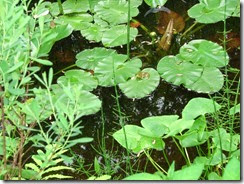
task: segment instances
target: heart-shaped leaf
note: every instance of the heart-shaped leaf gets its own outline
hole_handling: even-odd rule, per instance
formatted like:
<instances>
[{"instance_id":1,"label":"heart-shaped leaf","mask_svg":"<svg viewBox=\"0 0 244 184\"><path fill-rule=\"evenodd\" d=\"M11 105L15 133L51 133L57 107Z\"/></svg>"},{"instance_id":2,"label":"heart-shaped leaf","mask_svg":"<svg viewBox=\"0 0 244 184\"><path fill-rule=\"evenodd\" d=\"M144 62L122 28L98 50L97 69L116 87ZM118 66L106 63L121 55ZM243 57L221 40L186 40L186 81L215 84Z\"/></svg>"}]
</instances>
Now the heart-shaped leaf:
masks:
<instances>
[{"instance_id":1,"label":"heart-shaped leaf","mask_svg":"<svg viewBox=\"0 0 244 184\"><path fill-rule=\"evenodd\" d=\"M119 86L122 91L127 97L132 98L142 98L148 95L153 91L155 90L159 83L159 79L160 79L159 75L157 71L151 68L147 68L139 72L133 77L131 79L124 83L119 84Z\"/></svg>"},{"instance_id":2,"label":"heart-shaped leaf","mask_svg":"<svg viewBox=\"0 0 244 184\"><path fill-rule=\"evenodd\" d=\"M188 14L191 18L195 18L197 22L209 24L210 23L215 23L217 22L225 19L232 15L232 14L236 9L237 5L241 3L240 2L239 0L231 0L227 1L223 0L200 0L200 2L188 10Z\"/></svg>"},{"instance_id":3,"label":"heart-shaped leaf","mask_svg":"<svg viewBox=\"0 0 244 184\"><path fill-rule=\"evenodd\" d=\"M160 60L158 64L157 69L161 77L167 81L168 82L170 82L176 85L184 84L185 85L189 84L189 85L194 83L200 77L203 70L203 68L199 66L192 64L189 62L185 62L179 59L178 57L174 56L166 56Z\"/></svg>"},{"instance_id":4,"label":"heart-shaped leaf","mask_svg":"<svg viewBox=\"0 0 244 184\"><path fill-rule=\"evenodd\" d=\"M185 119L194 119L199 116L202 115L204 115L208 113L214 113L214 112L219 110L221 107L220 105L212 100L211 99L198 97L199 98L194 98L190 100L184 108L182 112L182 117Z\"/></svg>"},{"instance_id":5,"label":"heart-shaped leaf","mask_svg":"<svg viewBox=\"0 0 244 184\"><path fill-rule=\"evenodd\" d=\"M89 0L66 0L62 5L64 13L67 14L74 13L87 12L90 8Z\"/></svg>"}]
</instances>

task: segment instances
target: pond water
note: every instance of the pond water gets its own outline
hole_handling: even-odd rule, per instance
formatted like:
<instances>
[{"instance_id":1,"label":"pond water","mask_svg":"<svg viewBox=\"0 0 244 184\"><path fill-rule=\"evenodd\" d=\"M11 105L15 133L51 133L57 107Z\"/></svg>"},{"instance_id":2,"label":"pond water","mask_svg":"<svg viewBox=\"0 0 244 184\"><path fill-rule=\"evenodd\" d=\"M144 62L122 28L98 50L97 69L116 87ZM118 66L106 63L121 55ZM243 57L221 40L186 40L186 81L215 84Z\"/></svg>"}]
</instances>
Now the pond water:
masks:
<instances>
[{"instance_id":1,"label":"pond water","mask_svg":"<svg viewBox=\"0 0 244 184\"><path fill-rule=\"evenodd\" d=\"M189 91L183 87L175 86L161 80L159 85L156 90L147 97L137 100L127 98L120 90L119 93L119 100L122 111L127 118L125 123L130 124L140 125L140 121L144 118L152 116L167 115L176 114L180 116L183 108L187 103L192 98L206 95ZM158 62L163 56L178 53L180 46L186 42L196 38L212 39L219 32L223 31L223 22L206 26L198 31L179 41L180 34L173 35L173 39L169 51L159 51L158 44L151 45L149 36L146 32L139 28L140 35L137 40L131 43L131 54L135 56L142 56L143 66L156 68ZM114 98L115 94L114 87L99 87L92 92L99 97L102 102L103 108L103 115L105 120L104 131L107 152L114 170L118 169L116 175L122 175L126 174L122 170L125 165L125 150L112 138L111 134L121 128L116 113L116 102ZM75 146L72 150L74 154L84 162L87 170L93 162L96 156L100 162L104 163L102 156L97 153L94 149L99 149L103 127L101 111L93 115L82 117L81 120L84 127L82 137L93 137L94 141L90 144L84 144ZM91 43L83 38L79 32L74 32L71 36L56 43L51 52L49 58L54 64L54 72L57 72L68 66L75 64L75 55L85 49L102 46L102 44L95 43ZM156 27L158 14L150 14L144 17L149 8L146 4L140 5L140 14L134 18L144 25L152 32L156 32L159 38L163 35L158 34ZM186 163L171 138L165 141L166 147L165 152L170 162L175 161L177 170ZM185 19L187 19L187 10L199 1L193 0L189 2L185 3L179 0L172 0L167 2L166 7L178 13ZM161 152L153 151L152 157L158 164L164 168L169 168ZM239 20L234 19L228 19L227 30L231 30L239 35ZM234 49L230 54L233 67L239 68L239 49ZM67 173L77 179L85 179L88 177L84 174L78 173ZM119 53L126 54L126 46L115 48ZM195 148L188 150L190 158L194 158L196 152ZM142 158L138 169L143 169L147 159ZM155 172L156 170L149 164L147 168L147 172ZM192 19L186 22L186 29L194 23ZM131 161L134 162L138 159L135 154ZM120 162L121 170L115 165ZM73 164L78 164L75 160ZM61 73L55 77L62 75Z\"/></svg>"}]
</instances>

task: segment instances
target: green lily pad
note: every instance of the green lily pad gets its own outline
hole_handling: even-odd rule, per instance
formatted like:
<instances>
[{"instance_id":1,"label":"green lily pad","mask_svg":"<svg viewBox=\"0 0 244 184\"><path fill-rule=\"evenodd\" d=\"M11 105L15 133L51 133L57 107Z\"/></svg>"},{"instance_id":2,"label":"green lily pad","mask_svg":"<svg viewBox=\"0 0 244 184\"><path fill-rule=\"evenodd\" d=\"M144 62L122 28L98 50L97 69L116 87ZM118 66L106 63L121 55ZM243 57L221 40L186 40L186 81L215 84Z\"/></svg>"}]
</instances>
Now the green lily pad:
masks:
<instances>
[{"instance_id":1,"label":"green lily pad","mask_svg":"<svg viewBox=\"0 0 244 184\"><path fill-rule=\"evenodd\" d=\"M137 72L139 72L142 65L142 62L137 58L132 59L126 62L125 62L127 59L127 55L115 54L113 55L108 57L98 62L97 66L95 69L94 73L97 78L98 78L99 84L99 85L104 86L112 86L119 83L127 81L130 77L134 76Z\"/></svg>"},{"instance_id":2,"label":"green lily pad","mask_svg":"<svg viewBox=\"0 0 244 184\"><path fill-rule=\"evenodd\" d=\"M128 19L128 2L125 0L121 0L117 1L113 0L111 1L100 1L97 6L96 4L94 11L95 9L96 14L104 20L108 22L112 25L115 25L123 23L127 23ZM130 11L131 17L134 17L138 15L139 11L136 6L131 6Z\"/></svg>"},{"instance_id":3,"label":"green lily pad","mask_svg":"<svg viewBox=\"0 0 244 184\"><path fill-rule=\"evenodd\" d=\"M96 65L97 67L98 62L103 60L103 59L108 57L112 55L116 55L117 54L115 50L102 48L98 47L97 47L93 49L87 49L77 54L76 57L77 58L76 65L81 68L91 70L95 70Z\"/></svg>"},{"instance_id":4,"label":"green lily pad","mask_svg":"<svg viewBox=\"0 0 244 184\"><path fill-rule=\"evenodd\" d=\"M127 144L128 148L129 149L136 153L137 153L147 148L151 148L159 150L165 149L164 148L165 145L161 138L154 137L150 136L145 136L147 135L151 135L151 132L145 129L135 125L127 125L125 126L124 127L125 131L127 140ZM123 129L120 129L113 134L113 138L118 142L125 148L126 148L126 143Z\"/></svg>"},{"instance_id":5,"label":"green lily pad","mask_svg":"<svg viewBox=\"0 0 244 184\"><path fill-rule=\"evenodd\" d=\"M191 62L186 62L179 59L178 57L174 56L166 56L160 60L158 64L157 69L161 77L167 81L168 82L170 82L176 85L184 84L187 85L193 84L201 75L203 68L199 66L189 63Z\"/></svg>"},{"instance_id":6,"label":"green lily pad","mask_svg":"<svg viewBox=\"0 0 244 184\"><path fill-rule=\"evenodd\" d=\"M105 31L103 35L102 42L105 47L113 47L123 45L127 43L127 26L125 25L116 25L118 26L113 26L113 27ZM135 28L130 28L130 41L131 41L137 36L138 32L139 31Z\"/></svg>"},{"instance_id":7,"label":"green lily pad","mask_svg":"<svg viewBox=\"0 0 244 184\"><path fill-rule=\"evenodd\" d=\"M70 24L73 28L75 30L80 30L85 28L89 26L89 25L91 25L86 23L88 23L93 21L93 17L90 14L86 13L74 13L76 14L71 14L60 16L56 19L55 18L55 23L64 24ZM84 24L85 22L86 24L88 25L84 27L85 24Z\"/></svg>"},{"instance_id":8,"label":"green lily pad","mask_svg":"<svg viewBox=\"0 0 244 184\"><path fill-rule=\"evenodd\" d=\"M225 19L232 15L232 14L236 9L237 5L241 3L240 2L239 0L226 0L228 1L222 0L200 0L200 3L197 4L188 10L188 14L191 18L195 18L197 22L209 24L210 23L215 23L217 22Z\"/></svg>"},{"instance_id":9,"label":"green lily pad","mask_svg":"<svg viewBox=\"0 0 244 184\"><path fill-rule=\"evenodd\" d=\"M224 78L222 74L218 68L212 67L205 67L201 76L195 83L191 84L185 85L186 88L196 91L200 93L213 93L219 91L223 86L224 82Z\"/></svg>"},{"instance_id":10,"label":"green lily pad","mask_svg":"<svg viewBox=\"0 0 244 184\"><path fill-rule=\"evenodd\" d=\"M87 12L90 8L89 0L67 0L63 3L62 3L64 14L77 13L83 12Z\"/></svg>"},{"instance_id":11,"label":"green lily pad","mask_svg":"<svg viewBox=\"0 0 244 184\"><path fill-rule=\"evenodd\" d=\"M65 75L58 78L57 83L60 84L67 86L68 85L79 85L83 84L82 89L85 90L91 91L97 87L98 83L98 82L95 78L95 77L91 75L91 73L83 71L84 70L70 70L66 72L65 71Z\"/></svg>"},{"instance_id":12,"label":"green lily pad","mask_svg":"<svg viewBox=\"0 0 244 184\"><path fill-rule=\"evenodd\" d=\"M82 35L83 36L88 40L99 42L101 41L104 33L108 28L106 28L97 24L89 24L91 25L85 28L86 29L81 29L80 31Z\"/></svg>"},{"instance_id":13,"label":"green lily pad","mask_svg":"<svg viewBox=\"0 0 244 184\"><path fill-rule=\"evenodd\" d=\"M142 98L148 95L153 91L154 91L159 84L160 77L159 76L158 72L152 68L148 68L144 69L129 80L127 82L119 84L119 86L122 91L127 97L132 98Z\"/></svg>"},{"instance_id":14,"label":"green lily pad","mask_svg":"<svg viewBox=\"0 0 244 184\"><path fill-rule=\"evenodd\" d=\"M208 113L214 113L216 109L217 112L221 107L217 102L215 102L212 100L211 99L198 97L199 98L194 98L190 100L184 108L182 112L182 117L185 119L194 119L199 116L202 115L204 115Z\"/></svg>"},{"instance_id":15,"label":"green lily pad","mask_svg":"<svg viewBox=\"0 0 244 184\"><path fill-rule=\"evenodd\" d=\"M195 64L208 67L222 67L228 64L229 57L226 51L224 51L223 47L213 42L201 39L198 40L195 40L191 41L187 44L183 45L180 49L180 56L185 59L184 60L193 62Z\"/></svg>"}]
</instances>

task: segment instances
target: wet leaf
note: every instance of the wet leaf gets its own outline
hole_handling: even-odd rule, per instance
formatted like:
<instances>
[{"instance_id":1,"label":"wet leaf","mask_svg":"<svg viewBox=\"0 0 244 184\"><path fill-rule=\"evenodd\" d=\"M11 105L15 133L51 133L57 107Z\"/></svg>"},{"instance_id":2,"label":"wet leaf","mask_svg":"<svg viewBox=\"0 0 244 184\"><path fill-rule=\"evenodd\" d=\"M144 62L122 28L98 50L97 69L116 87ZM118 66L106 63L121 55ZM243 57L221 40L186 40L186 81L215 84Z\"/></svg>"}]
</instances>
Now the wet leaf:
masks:
<instances>
[{"instance_id":1,"label":"wet leaf","mask_svg":"<svg viewBox=\"0 0 244 184\"><path fill-rule=\"evenodd\" d=\"M159 84L159 79L160 79L159 75L157 71L151 68L146 68L126 82L124 83L119 84L119 86L122 91L127 97L132 98L142 98L148 95L153 91L154 91Z\"/></svg>"},{"instance_id":2,"label":"wet leaf","mask_svg":"<svg viewBox=\"0 0 244 184\"><path fill-rule=\"evenodd\" d=\"M188 14L191 18L195 18L197 22L209 24L210 23L215 23L217 22L225 19L232 15L235 10L236 12L236 8L239 3L240 5L240 1L238 0L231 0L227 1L223 0L200 0L200 2L192 7L188 10Z\"/></svg>"},{"instance_id":3,"label":"wet leaf","mask_svg":"<svg viewBox=\"0 0 244 184\"><path fill-rule=\"evenodd\" d=\"M159 12L159 15L157 28L160 34L164 34L166 30L167 26L172 18L173 22L173 31L174 33L178 33L182 31L185 27L185 22L182 16L175 12L171 10L170 13L164 12L163 11Z\"/></svg>"}]
</instances>

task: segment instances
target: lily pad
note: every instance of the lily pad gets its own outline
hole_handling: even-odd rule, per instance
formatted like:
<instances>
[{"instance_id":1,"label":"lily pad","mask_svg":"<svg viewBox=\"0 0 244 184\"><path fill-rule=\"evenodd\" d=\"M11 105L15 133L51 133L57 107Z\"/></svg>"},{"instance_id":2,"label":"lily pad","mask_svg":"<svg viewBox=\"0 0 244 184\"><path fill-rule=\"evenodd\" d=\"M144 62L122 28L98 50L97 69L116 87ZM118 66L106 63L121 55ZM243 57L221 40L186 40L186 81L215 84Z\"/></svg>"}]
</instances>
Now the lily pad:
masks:
<instances>
[{"instance_id":1,"label":"lily pad","mask_svg":"<svg viewBox=\"0 0 244 184\"><path fill-rule=\"evenodd\" d=\"M179 57L173 56L166 56L160 60L158 64L157 69L161 77L167 81L168 82L170 82L176 85L184 84L185 85L190 85L192 84L201 76L203 69L201 66L199 66L189 63L191 62L186 62L179 59Z\"/></svg>"},{"instance_id":2,"label":"lily pad","mask_svg":"<svg viewBox=\"0 0 244 184\"><path fill-rule=\"evenodd\" d=\"M102 48L98 47L97 47L93 49L87 49L81 52L76 55L77 60L76 63L77 66L84 69L93 70L94 72L96 65L97 67L98 62L103 60L105 58L109 57L109 56L117 54L115 50Z\"/></svg>"},{"instance_id":3,"label":"lily pad","mask_svg":"<svg viewBox=\"0 0 244 184\"><path fill-rule=\"evenodd\" d=\"M187 44L183 45L180 49L180 54L182 58L187 61L190 61L196 64L209 67L222 67L228 64L229 57L228 56L227 52L219 45L213 42L201 39L191 41Z\"/></svg>"},{"instance_id":4,"label":"lily pad","mask_svg":"<svg viewBox=\"0 0 244 184\"><path fill-rule=\"evenodd\" d=\"M81 29L80 31L82 35L83 36L88 40L99 42L101 41L103 36L104 32L105 31L108 29L97 24L88 24L91 25L85 28L86 29Z\"/></svg>"},{"instance_id":5,"label":"lily pad","mask_svg":"<svg viewBox=\"0 0 244 184\"><path fill-rule=\"evenodd\" d=\"M227 0L229 1L223 0L200 0L200 2L188 10L188 14L191 18L195 18L197 22L209 24L210 23L215 23L217 22L225 19L232 15L234 11L235 11L238 4L240 4L240 1L238 0Z\"/></svg>"},{"instance_id":6,"label":"lily pad","mask_svg":"<svg viewBox=\"0 0 244 184\"><path fill-rule=\"evenodd\" d=\"M96 14L104 20L108 22L112 25L118 25L116 24L126 23L128 20L128 2L125 0L113 0L111 1L100 1L97 6L96 4L94 11L95 9ZM130 11L131 17L134 17L138 15L139 11L135 6L131 6Z\"/></svg>"},{"instance_id":7,"label":"lily pad","mask_svg":"<svg viewBox=\"0 0 244 184\"><path fill-rule=\"evenodd\" d=\"M74 29L75 30L85 29L84 28L84 24L85 25L84 23L92 22L93 21L93 17L90 14L86 13L74 13L76 14L71 14L65 15L58 17L55 21L55 23L64 24L70 24ZM86 25L88 26L85 26L86 27L88 27L89 24Z\"/></svg>"},{"instance_id":8,"label":"lily pad","mask_svg":"<svg viewBox=\"0 0 244 184\"><path fill-rule=\"evenodd\" d=\"M67 0L62 4L64 13L67 14L74 13L87 12L90 8L89 0Z\"/></svg>"},{"instance_id":9,"label":"lily pad","mask_svg":"<svg viewBox=\"0 0 244 184\"><path fill-rule=\"evenodd\" d=\"M129 80L127 82L119 84L119 86L122 91L127 97L132 98L142 98L148 95L153 91L155 90L159 83L159 79L160 79L158 72L152 68L147 68L138 73L133 77Z\"/></svg>"},{"instance_id":10,"label":"lily pad","mask_svg":"<svg viewBox=\"0 0 244 184\"><path fill-rule=\"evenodd\" d=\"M123 45L127 43L127 26L125 25L117 25L105 31L103 35L102 42L105 47L113 47ZM131 41L137 36L138 32L139 31L135 28L130 28L130 41Z\"/></svg>"},{"instance_id":11,"label":"lily pad","mask_svg":"<svg viewBox=\"0 0 244 184\"><path fill-rule=\"evenodd\" d=\"M104 86L112 86L119 83L124 82L129 78L133 76L138 72L140 71L140 67L142 66L140 59L135 58L125 62L127 60L127 56L126 55L118 54L114 54L114 55L107 57L99 62L98 63L96 68L95 69L95 75L98 79L99 81L99 85Z\"/></svg>"},{"instance_id":12,"label":"lily pad","mask_svg":"<svg viewBox=\"0 0 244 184\"><path fill-rule=\"evenodd\" d=\"M96 88L98 84L98 82L95 78L95 77L91 75L91 73L83 71L84 70L70 70L66 72L65 71L65 75L58 78L57 83L68 86L66 85L83 85L82 88L83 90L87 90L90 91Z\"/></svg>"},{"instance_id":13,"label":"lily pad","mask_svg":"<svg viewBox=\"0 0 244 184\"><path fill-rule=\"evenodd\" d=\"M207 113L214 113L216 109L217 112L221 107L217 102L215 102L212 100L211 99L198 97L199 98L194 98L189 101L185 107L182 112L182 117L185 119L194 119L199 116L201 115L205 115Z\"/></svg>"},{"instance_id":14,"label":"lily pad","mask_svg":"<svg viewBox=\"0 0 244 184\"><path fill-rule=\"evenodd\" d=\"M186 88L196 91L200 93L212 93L217 92L222 88L224 83L224 79L223 75L218 68L212 67L207 67L205 68L204 68L203 72L200 78L194 83L185 85Z\"/></svg>"}]
</instances>

